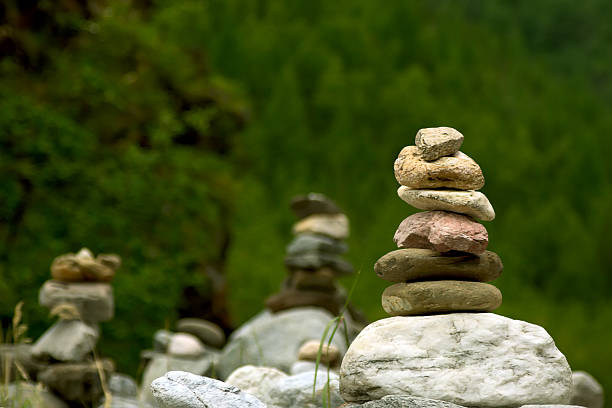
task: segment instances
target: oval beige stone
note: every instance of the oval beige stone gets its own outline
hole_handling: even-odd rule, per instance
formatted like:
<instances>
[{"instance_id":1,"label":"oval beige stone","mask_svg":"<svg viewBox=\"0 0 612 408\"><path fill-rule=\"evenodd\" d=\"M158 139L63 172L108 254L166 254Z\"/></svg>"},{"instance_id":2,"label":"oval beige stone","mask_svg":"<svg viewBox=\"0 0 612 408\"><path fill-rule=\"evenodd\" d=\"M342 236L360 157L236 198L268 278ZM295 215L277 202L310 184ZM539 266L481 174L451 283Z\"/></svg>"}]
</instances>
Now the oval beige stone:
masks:
<instances>
[{"instance_id":1,"label":"oval beige stone","mask_svg":"<svg viewBox=\"0 0 612 408\"><path fill-rule=\"evenodd\" d=\"M485 312L494 310L500 306L502 301L501 292L493 285L477 282L443 280L441 281L432 281L408 283L397 283L385 289L382 296L382 305L385 311L394 316L422 315L436 313L471 311Z\"/></svg>"},{"instance_id":2,"label":"oval beige stone","mask_svg":"<svg viewBox=\"0 0 612 408\"><path fill-rule=\"evenodd\" d=\"M338 347L333 344L328 345L326 344L321 345L320 340L309 340L300 347L298 354L298 359L305 361L316 361L319 351L319 347L321 350L321 354L320 363L327 365L334 365L338 361L340 354Z\"/></svg>"},{"instance_id":3,"label":"oval beige stone","mask_svg":"<svg viewBox=\"0 0 612 408\"><path fill-rule=\"evenodd\" d=\"M293 226L293 234L295 235L303 233L311 233L324 235L339 240L347 239L349 235L349 221L345 214L313 214L302 219Z\"/></svg>"},{"instance_id":4,"label":"oval beige stone","mask_svg":"<svg viewBox=\"0 0 612 408\"><path fill-rule=\"evenodd\" d=\"M394 164L395 177L400 184L412 188L420 189L437 188L450 188L462 190L477 190L483 187L485 182L482 171L476 162L468 156L459 151L452 156L446 156L430 162L423 159L419 153L416 146L406 146L401 151Z\"/></svg>"},{"instance_id":5,"label":"oval beige stone","mask_svg":"<svg viewBox=\"0 0 612 408\"><path fill-rule=\"evenodd\" d=\"M393 282L403 282L421 280L452 279L486 282L491 281L499 277L503 270L503 265L501 259L495 252L487 251L478 255L458 252L442 253L426 249L409 248L396 250L383 255L374 265L374 270L379 277L385 280Z\"/></svg>"},{"instance_id":6,"label":"oval beige stone","mask_svg":"<svg viewBox=\"0 0 612 408\"><path fill-rule=\"evenodd\" d=\"M486 196L481 192L470 190L466 191L460 190L440 190L418 189L412 189L405 186L400 186L397 192L399 197L404 201L416 208L424 210L439 210L450 211L467 215L483 221L492 221L495 217L495 213L493 208Z\"/></svg>"}]
</instances>

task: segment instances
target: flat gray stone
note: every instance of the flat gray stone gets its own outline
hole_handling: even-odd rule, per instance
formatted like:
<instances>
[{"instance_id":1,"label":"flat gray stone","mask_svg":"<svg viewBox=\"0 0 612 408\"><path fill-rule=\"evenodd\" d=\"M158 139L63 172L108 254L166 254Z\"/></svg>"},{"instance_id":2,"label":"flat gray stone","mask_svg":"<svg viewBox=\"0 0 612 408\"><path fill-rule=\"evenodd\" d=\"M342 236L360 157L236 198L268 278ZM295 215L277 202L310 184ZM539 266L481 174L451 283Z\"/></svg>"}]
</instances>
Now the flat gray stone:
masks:
<instances>
[{"instance_id":1,"label":"flat gray stone","mask_svg":"<svg viewBox=\"0 0 612 408\"><path fill-rule=\"evenodd\" d=\"M41 306L46 307L51 310L61 304L66 304L75 306L82 320L93 323L111 320L114 313L114 302L112 288L110 284L106 283L67 283L51 280L44 283L39 293L39 302Z\"/></svg>"},{"instance_id":2,"label":"flat gray stone","mask_svg":"<svg viewBox=\"0 0 612 408\"><path fill-rule=\"evenodd\" d=\"M137 397L138 393L138 386L135 380L131 377L125 374L115 373L111 375L108 381L108 388L111 394L118 397L124 397L128 398Z\"/></svg>"},{"instance_id":3,"label":"flat gray stone","mask_svg":"<svg viewBox=\"0 0 612 408\"><path fill-rule=\"evenodd\" d=\"M99 370L95 362L84 362L82 363L63 363L51 364L44 370L39 373L37 380L45 385L66 401L82 403L96 402L103 394L103 389L100 380ZM109 360L105 359L101 361L101 369L104 370L105 378L108 378L114 370L114 364Z\"/></svg>"},{"instance_id":4,"label":"flat gray stone","mask_svg":"<svg viewBox=\"0 0 612 408\"><path fill-rule=\"evenodd\" d=\"M197 337L205 344L218 349L224 345L225 341L225 334L221 328L216 324L206 320L197 318L184 318L177 321L177 331L182 332L189 333Z\"/></svg>"},{"instance_id":5,"label":"flat gray stone","mask_svg":"<svg viewBox=\"0 0 612 408\"><path fill-rule=\"evenodd\" d=\"M602 408L604 405L604 394L602 385L592 376L588 373L583 371L574 371L572 375L573 379L572 393L570 401L571 404L578 405L590 408Z\"/></svg>"},{"instance_id":6,"label":"flat gray stone","mask_svg":"<svg viewBox=\"0 0 612 408\"><path fill-rule=\"evenodd\" d=\"M569 402L572 382L571 371L565 358L546 331L539 326L489 313L453 313L444 315L395 317L379 320L366 327L352 343L342 362L340 380L340 391L345 400L358 402L379 399L389 395L408 395L441 400L472 407L501 407L531 404L565 404Z\"/></svg>"},{"instance_id":7,"label":"flat gray stone","mask_svg":"<svg viewBox=\"0 0 612 408\"><path fill-rule=\"evenodd\" d=\"M59 320L46 331L37 341L33 346L31 352L34 357L39 360L44 360L53 359L64 362L79 362L84 360L93 350L99 338L99 326L85 323L79 320Z\"/></svg>"},{"instance_id":8,"label":"flat gray stone","mask_svg":"<svg viewBox=\"0 0 612 408\"><path fill-rule=\"evenodd\" d=\"M494 209L485 195L479 191L444 190L412 189L404 186L400 186L397 192L399 197L407 203L419 209L426 210L437 210L450 211L467 215L483 221L492 221L495 217Z\"/></svg>"},{"instance_id":9,"label":"flat gray stone","mask_svg":"<svg viewBox=\"0 0 612 408\"><path fill-rule=\"evenodd\" d=\"M310 252L297 255L293 255L285 257L284 262L287 267L291 269L310 270L316 270L321 268L328 267L336 272L337 275L350 275L354 272L352 265L338 255L316 252Z\"/></svg>"},{"instance_id":10,"label":"flat gray stone","mask_svg":"<svg viewBox=\"0 0 612 408\"><path fill-rule=\"evenodd\" d=\"M157 352L165 353L170 343L170 341L174 333L167 330L160 329L155 332L153 338L153 349Z\"/></svg>"},{"instance_id":11,"label":"flat gray stone","mask_svg":"<svg viewBox=\"0 0 612 408\"><path fill-rule=\"evenodd\" d=\"M293 197L290 206L297 218L301 219L314 214L336 214L341 213L340 208L330 199L324 195L319 193L308 193L310 194Z\"/></svg>"},{"instance_id":12,"label":"flat gray stone","mask_svg":"<svg viewBox=\"0 0 612 408\"><path fill-rule=\"evenodd\" d=\"M164 376L155 380L151 385L152 392L160 408L242 408L266 408L265 404L252 395L246 393L235 387L221 381L206 377L198 376L190 373L178 371L171 371Z\"/></svg>"},{"instance_id":13,"label":"flat gray stone","mask_svg":"<svg viewBox=\"0 0 612 408\"><path fill-rule=\"evenodd\" d=\"M486 251L479 255L459 252L442 253L426 249L406 248L390 252L381 257L374 265L374 270L379 278L393 282L404 282L424 280L453 279L486 282L494 280L500 276L503 270L502 261L496 253L490 251Z\"/></svg>"},{"instance_id":14,"label":"flat gray stone","mask_svg":"<svg viewBox=\"0 0 612 408\"><path fill-rule=\"evenodd\" d=\"M307 233L303 233L298 235L297 235L287 247L286 251L288 255L297 255L310 252L319 252L331 254L340 254L345 253L348 249L347 243L328 237L324 235Z\"/></svg>"}]
</instances>

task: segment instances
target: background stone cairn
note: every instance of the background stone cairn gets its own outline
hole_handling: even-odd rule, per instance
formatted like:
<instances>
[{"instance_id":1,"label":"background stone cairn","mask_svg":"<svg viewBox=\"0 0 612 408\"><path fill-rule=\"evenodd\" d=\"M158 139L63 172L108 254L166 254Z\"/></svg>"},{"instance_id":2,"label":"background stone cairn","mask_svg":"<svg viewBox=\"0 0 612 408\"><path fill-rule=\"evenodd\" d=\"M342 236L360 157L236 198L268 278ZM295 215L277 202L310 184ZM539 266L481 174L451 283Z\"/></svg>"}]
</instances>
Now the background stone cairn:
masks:
<instances>
[{"instance_id":1,"label":"background stone cairn","mask_svg":"<svg viewBox=\"0 0 612 408\"><path fill-rule=\"evenodd\" d=\"M344 289L337 284L336 278L354 273L352 266L340 256L348 250L347 244L342 241L349 237L349 221L333 201L321 194L311 193L307 195L294 198L291 203L291 208L299 220L293 227L294 240L287 246L285 261L289 276L284 282L280 292L269 297L266 301L267 308L274 312L305 306L313 306L322 307L337 316L346 299Z\"/></svg>"},{"instance_id":2,"label":"background stone cairn","mask_svg":"<svg viewBox=\"0 0 612 408\"><path fill-rule=\"evenodd\" d=\"M106 380L115 369L112 360L99 360L93 352L100 335L99 322L112 320L114 312L114 304L112 288L110 283L121 263L120 256L112 254L99 254L96 258L87 248L83 248L76 254L69 253L56 258L51 265L52 280L46 281L39 292L39 304L50 309L51 315L60 318L36 341L31 350L32 358L40 364L40 370L37 374L37 379L71 405L81 406L95 401L102 396Z\"/></svg>"},{"instance_id":3,"label":"background stone cairn","mask_svg":"<svg viewBox=\"0 0 612 408\"><path fill-rule=\"evenodd\" d=\"M403 220L395 233L394 240L400 249L386 254L377 261L374 269L379 277L395 283L383 291L382 306L392 317L374 322L361 331L344 356L340 371L340 393L350 407L381 406L416 406L415 397L420 406L446 406L451 403L463 406L492 407L521 406L531 404L567 404L570 400L572 373L566 360L543 327L489 313L501 305L501 294L497 288L487 283L501 275L502 263L495 253L487 251L488 235L484 226L474 220L490 221L496 216L486 196L478 191L485 184L482 171L475 161L459 151L464 136L453 128L423 128L416 135L416 145L403 148L394 164L395 177L401 185L397 193L407 203L424 210Z\"/></svg>"}]
</instances>

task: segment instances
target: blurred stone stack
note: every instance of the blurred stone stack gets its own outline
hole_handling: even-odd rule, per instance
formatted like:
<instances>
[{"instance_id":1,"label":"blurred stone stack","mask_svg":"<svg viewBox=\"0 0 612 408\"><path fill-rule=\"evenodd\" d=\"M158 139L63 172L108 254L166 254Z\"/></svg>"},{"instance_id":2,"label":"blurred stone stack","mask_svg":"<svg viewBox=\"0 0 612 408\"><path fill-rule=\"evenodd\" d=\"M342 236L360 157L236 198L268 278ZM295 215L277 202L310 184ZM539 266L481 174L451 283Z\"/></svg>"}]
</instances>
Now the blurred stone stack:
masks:
<instances>
[{"instance_id":1,"label":"blurred stone stack","mask_svg":"<svg viewBox=\"0 0 612 408\"><path fill-rule=\"evenodd\" d=\"M344 290L336 283L337 277L351 274L353 270L352 266L340 256L349 249L344 241L349 236L349 221L333 201L321 194L311 193L307 195L294 198L291 203L291 208L299 220L293 227L294 240L287 246L287 254L285 258L285 264L289 272L289 277L285 280L281 291L269 297L265 305L273 312L304 306L315 306L325 308L333 314L338 314L345 301Z\"/></svg>"},{"instance_id":2,"label":"blurred stone stack","mask_svg":"<svg viewBox=\"0 0 612 408\"><path fill-rule=\"evenodd\" d=\"M504 268L497 254L486 250L488 243L488 233L484 226L473 219L492 221L496 216L486 196L477 190L483 187L484 179L481 169L472 159L458 151L465 137L453 128L437 128L421 129L416 135L416 146L407 146L400 153L395 163L395 177L402 186L398 190L399 197L412 206L429 211L416 213L402 221L395 234L394 241L400 249L386 254L375 265L376 274L383 279L396 283L385 290L382 296L382 305L385 311L392 315L412 315L464 311L491 311L500 306L502 299L501 293L495 286L485 283L498 277Z\"/></svg>"},{"instance_id":3,"label":"blurred stone stack","mask_svg":"<svg viewBox=\"0 0 612 408\"><path fill-rule=\"evenodd\" d=\"M161 377L169 371L183 371L199 375L214 375L215 368L220 350L226 342L224 331L217 325L209 321L197 318L184 318L179 320L176 325L176 332L165 330L159 330L154 334L153 343L153 350L146 350L141 354L146 363L146 367L143 373L139 398L141 403L154 405L154 399L151 393L150 384L157 378Z\"/></svg>"},{"instance_id":4,"label":"blurred stone stack","mask_svg":"<svg viewBox=\"0 0 612 408\"><path fill-rule=\"evenodd\" d=\"M486 312L496 309L501 303L501 294L497 288L487 283L500 275L503 265L495 253L487 251L488 237L486 229L473 219L492 220L495 214L487 198L477 190L485 185L482 171L475 161L459 151L464 136L453 128L420 129L416 137L416 146L406 146L400 153L394 167L396 178L401 185L397 194L406 202L425 211L412 215L402 221L395 234L394 240L400 249L384 255L374 266L378 277L396 283L385 290L382 296L383 309L395 317L380 320L366 327L352 343L342 361L340 377L340 391L345 400L351 402L373 401L390 396L406 396L428 398L466 406L491 407L520 406L530 404L564 404L569 401L572 378L567 361L544 329L535 325Z\"/></svg>"},{"instance_id":5,"label":"blurred stone stack","mask_svg":"<svg viewBox=\"0 0 612 408\"><path fill-rule=\"evenodd\" d=\"M99 323L111 320L114 313L114 304L112 288L110 283L121 263L120 257L113 254L99 254L96 258L88 249L83 248L76 254L67 254L56 257L51 266L52 280L46 281L39 292L39 303L50 310L50 314L59 318L36 342L31 349L32 358L41 365L36 379L70 404L79 404L95 402L103 393L102 380L108 379L115 366L111 360L95 360L94 349L100 335Z\"/></svg>"}]
</instances>

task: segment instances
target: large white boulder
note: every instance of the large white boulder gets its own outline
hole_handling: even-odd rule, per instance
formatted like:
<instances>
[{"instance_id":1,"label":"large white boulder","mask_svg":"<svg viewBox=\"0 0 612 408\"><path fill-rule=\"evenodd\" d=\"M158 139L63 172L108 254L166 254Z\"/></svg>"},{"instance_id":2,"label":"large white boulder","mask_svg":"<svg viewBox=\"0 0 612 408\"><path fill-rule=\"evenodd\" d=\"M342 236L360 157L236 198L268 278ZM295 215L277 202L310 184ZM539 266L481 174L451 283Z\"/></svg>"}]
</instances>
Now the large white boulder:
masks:
<instances>
[{"instance_id":1,"label":"large white boulder","mask_svg":"<svg viewBox=\"0 0 612 408\"><path fill-rule=\"evenodd\" d=\"M396 317L380 320L366 327L356 338L345 355L341 368L340 388L343 398L348 401L365 401L379 399L387 395L410 395L446 401L461 405L485 407L516 406L531 404L568 404L571 392L572 374L564 355L556 348L553 340L544 329L536 325L490 313L457 313L443 315Z\"/></svg>"},{"instance_id":2,"label":"large white boulder","mask_svg":"<svg viewBox=\"0 0 612 408\"><path fill-rule=\"evenodd\" d=\"M298 358L299 349L307 341L321 339L326 327L334 316L322 308L312 307L299 307L275 313L264 312L245 324L232 334L219 359L216 372L220 379L226 379L233 370L245 365L253 365L271 367L287 372ZM339 350L342 356L346 350L347 346L342 330L337 330L332 342Z\"/></svg>"}]
</instances>

